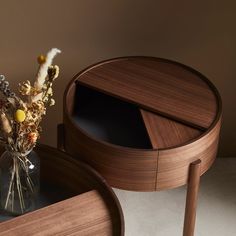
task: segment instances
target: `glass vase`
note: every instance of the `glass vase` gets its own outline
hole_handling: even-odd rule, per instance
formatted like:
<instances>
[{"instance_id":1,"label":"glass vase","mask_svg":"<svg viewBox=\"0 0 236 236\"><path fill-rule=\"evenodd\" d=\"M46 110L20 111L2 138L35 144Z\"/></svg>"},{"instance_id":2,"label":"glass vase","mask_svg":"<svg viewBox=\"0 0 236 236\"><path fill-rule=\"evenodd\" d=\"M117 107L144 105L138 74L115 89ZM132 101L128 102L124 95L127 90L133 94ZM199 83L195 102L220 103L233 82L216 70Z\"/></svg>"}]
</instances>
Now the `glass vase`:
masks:
<instances>
[{"instance_id":1,"label":"glass vase","mask_svg":"<svg viewBox=\"0 0 236 236\"><path fill-rule=\"evenodd\" d=\"M9 151L5 151L0 158L0 199L1 209L10 214L15 215L20 215L25 213L36 209L36 204L39 192L40 184L40 161L38 155L33 150L26 155L18 152Z\"/></svg>"}]
</instances>

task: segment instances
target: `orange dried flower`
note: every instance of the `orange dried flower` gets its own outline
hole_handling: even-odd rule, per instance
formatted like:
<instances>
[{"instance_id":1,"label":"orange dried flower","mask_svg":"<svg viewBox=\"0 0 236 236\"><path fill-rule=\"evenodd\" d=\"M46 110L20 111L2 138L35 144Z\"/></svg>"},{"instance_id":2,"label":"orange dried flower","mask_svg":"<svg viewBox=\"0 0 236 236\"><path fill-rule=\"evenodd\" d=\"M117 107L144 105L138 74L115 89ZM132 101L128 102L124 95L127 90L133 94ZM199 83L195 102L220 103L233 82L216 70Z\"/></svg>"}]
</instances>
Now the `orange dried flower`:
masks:
<instances>
[{"instance_id":1,"label":"orange dried flower","mask_svg":"<svg viewBox=\"0 0 236 236\"><path fill-rule=\"evenodd\" d=\"M28 139L30 143L35 143L37 140L38 136L36 132L32 132L28 134Z\"/></svg>"}]
</instances>

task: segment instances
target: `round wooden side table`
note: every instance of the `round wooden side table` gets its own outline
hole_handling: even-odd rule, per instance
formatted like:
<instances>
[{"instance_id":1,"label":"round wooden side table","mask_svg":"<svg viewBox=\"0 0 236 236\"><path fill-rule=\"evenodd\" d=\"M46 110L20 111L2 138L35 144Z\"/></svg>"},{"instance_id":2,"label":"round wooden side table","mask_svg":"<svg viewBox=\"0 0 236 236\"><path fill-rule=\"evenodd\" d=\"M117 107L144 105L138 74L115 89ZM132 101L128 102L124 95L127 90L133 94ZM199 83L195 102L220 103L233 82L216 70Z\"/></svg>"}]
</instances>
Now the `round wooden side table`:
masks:
<instances>
[{"instance_id":1,"label":"round wooden side table","mask_svg":"<svg viewBox=\"0 0 236 236\"><path fill-rule=\"evenodd\" d=\"M47 236L62 235L68 236L73 235L124 236L124 227L123 214L118 201L113 191L101 175L96 172L93 168L82 162L73 158L67 154L54 148L44 145L38 145L35 149L40 158L41 165L40 170L41 179L40 184L40 194L37 205L38 210L16 217L10 217L0 212L0 221L5 221L0 223L0 235L10 236L17 235L47 235ZM0 153L4 150L0 147Z\"/></svg>"},{"instance_id":2,"label":"round wooden side table","mask_svg":"<svg viewBox=\"0 0 236 236\"><path fill-rule=\"evenodd\" d=\"M64 126L58 126L64 132L63 148L69 153L79 156L103 175L111 186L123 189L138 191L157 191L174 188L188 184L184 228L183 236L190 236L194 234L195 217L200 176L207 171L214 161L217 151L222 113L220 96L213 84L200 73L182 64L160 58L144 57L126 57L105 61L89 67L75 76L67 87L64 96Z\"/></svg>"}]
</instances>

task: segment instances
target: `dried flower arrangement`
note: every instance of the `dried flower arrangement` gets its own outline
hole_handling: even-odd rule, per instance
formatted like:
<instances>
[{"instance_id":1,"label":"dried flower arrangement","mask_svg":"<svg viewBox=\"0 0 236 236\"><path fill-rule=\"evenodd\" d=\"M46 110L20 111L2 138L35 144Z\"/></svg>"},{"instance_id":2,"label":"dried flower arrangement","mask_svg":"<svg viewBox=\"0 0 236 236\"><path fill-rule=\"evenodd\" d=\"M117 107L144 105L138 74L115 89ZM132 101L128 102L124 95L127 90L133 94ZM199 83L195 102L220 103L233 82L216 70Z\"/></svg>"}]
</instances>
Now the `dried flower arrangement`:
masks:
<instances>
[{"instance_id":1,"label":"dried flower arrangement","mask_svg":"<svg viewBox=\"0 0 236 236\"><path fill-rule=\"evenodd\" d=\"M46 113L46 108L55 104L53 96L52 84L59 74L59 67L56 65L52 65L52 61L57 54L61 52L58 48L53 48L48 52L46 56L38 56L39 69L34 84L27 80L19 84L19 89L20 97L10 90L9 84L4 75L0 75L0 91L3 95L0 99L0 142L5 145L6 150L13 153L16 158L14 158L14 165L11 169L11 179L5 204L5 209L9 209L9 203L13 204L14 200L10 201L11 198L14 198L14 187L16 185L22 211L24 213L24 202L19 173L20 168L24 170L27 178L28 188L33 189L33 183L28 173L29 169L33 168L33 164L28 160L27 156L35 146L41 131L40 123L43 117Z\"/></svg>"}]
</instances>

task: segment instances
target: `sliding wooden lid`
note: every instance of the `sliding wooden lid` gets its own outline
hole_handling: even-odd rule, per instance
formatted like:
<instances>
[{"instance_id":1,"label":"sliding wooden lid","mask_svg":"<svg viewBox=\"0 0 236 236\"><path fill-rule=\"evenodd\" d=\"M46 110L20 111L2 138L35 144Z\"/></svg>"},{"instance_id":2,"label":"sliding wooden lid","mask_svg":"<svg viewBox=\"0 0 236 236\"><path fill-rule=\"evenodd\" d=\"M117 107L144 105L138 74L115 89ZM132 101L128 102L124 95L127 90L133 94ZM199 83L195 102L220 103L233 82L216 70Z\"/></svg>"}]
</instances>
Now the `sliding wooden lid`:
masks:
<instances>
[{"instance_id":1,"label":"sliding wooden lid","mask_svg":"<svg viewBox=\"0 0 236 236\"><path fill-rule=\"evenodd\" d=\"M221 123L221 100L219 94L213 84L200 73L182 64L164 59L148 57L126 57L105 61L89 67L75 76L67 88L64 98L64 121L66 134L65 143L65 149L72 154L78 154L104 176L111 186L129 190L146 191L154 191L173 188L187 183L190 163L198 159L202 160L201 169L201 175L210 167L216 157ZM83 109L81 101L85 101L85 113L84 120L88 121L90 116L102 115L101 117L109 117L108 126L111 122L114 126L121 127L119 131L124 134L132 132L131 139L140 135L146 144L147 138L150 144L143 146L126 146L111 139L105 139L89 129L84 128L76 119L83 113L76 113L77 109ZM120 121L119 116L123 118L140 120L135 124L146 129L146 135L137 133L136 127L118 126ZM135 116L131 116L116 104L118 104L125 104L136 110ZM101 130L106 126L106 122L100 124L99 120L93 119ZM116 130L110 129L115 136ZM112 113L117 108L116 115ZM115 99L117 103L110 103ZM87 109L91 112L86 114ZM83 97L83 93L88 95ZM112 115L116 116L114 120Z\"/></svg>"},{"instance_id":2,"label":"sliding wooden lid","mask_svg":"<svg viewBox=\"0 0 236 236\"><path fill-rule=\"evenodd\" d=\"M96 89L108 94L138 105L142 109L152 112L203 131L208 129L213 122L217 114L218 108L217 93L213 85L201 74L190 68L178 63L156 58L146 57L129 57L125 58L120 58L97 64L80 74L78 78L79 82L85 85Z\"/></svg>"}]
</instances>

